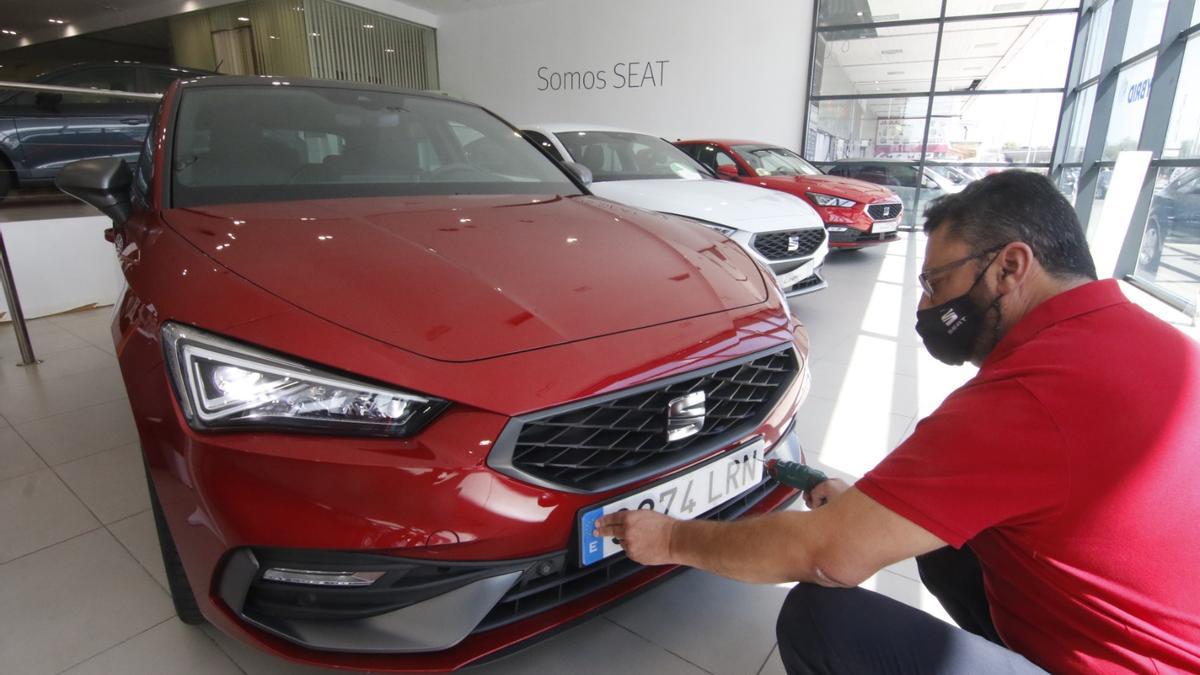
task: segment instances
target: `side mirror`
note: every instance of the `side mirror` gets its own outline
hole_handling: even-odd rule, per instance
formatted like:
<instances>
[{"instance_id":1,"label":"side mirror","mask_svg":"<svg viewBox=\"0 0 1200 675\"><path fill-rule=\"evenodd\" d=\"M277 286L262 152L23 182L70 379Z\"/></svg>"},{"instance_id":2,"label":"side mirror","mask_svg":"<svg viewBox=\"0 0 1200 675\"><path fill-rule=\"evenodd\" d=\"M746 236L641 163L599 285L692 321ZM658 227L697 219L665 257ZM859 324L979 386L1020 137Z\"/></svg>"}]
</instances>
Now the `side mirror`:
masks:
<instances>
[{"instance_id":1,"label":"side mirror","mask_svg":"<svg viewBox=\"0 0 1200 675\"><path fill-rule=\"evenodd\" d=\"M562 165L585 186L592 183L594 178L591 170L584 165L577 162L567 161Z\"/></svg>"},{"instance_id":2,"label":"side mirror","mask_svg":"<svg viewBox=\"0 0 1200 675\"><path fill-rule=\"evenodd\" d=\"M42 91L36 94L35 99L35 104L38 109L49 111L55 111L63 99L63 95L60 93Z\"/></svg>"},{"instance_id":3,"label":"side mirror","mask_svg":"<svg viewBox=\"0 0 1200 675\"><path fill-rule=\"evenodd\" d=\"M717 172L721 177L735 179L739 177L739 173L738 168L734 165L726 164L724 165L719 165L715 168Z\"/></svg>"},{"instance_id":4,"label":"side mirror","mask_svg":"<svg viewBox=\"0 0 1200 675\"><path fill-rule=\"evenodd\" d=\"M63 168L54 182L58 189L67 194L95 207L110 217L116 227L124 224L132 215L132 208L130 195L133 176L127 164L121 158L103 158L76 161Z\"/></svg>"}]
</instances>

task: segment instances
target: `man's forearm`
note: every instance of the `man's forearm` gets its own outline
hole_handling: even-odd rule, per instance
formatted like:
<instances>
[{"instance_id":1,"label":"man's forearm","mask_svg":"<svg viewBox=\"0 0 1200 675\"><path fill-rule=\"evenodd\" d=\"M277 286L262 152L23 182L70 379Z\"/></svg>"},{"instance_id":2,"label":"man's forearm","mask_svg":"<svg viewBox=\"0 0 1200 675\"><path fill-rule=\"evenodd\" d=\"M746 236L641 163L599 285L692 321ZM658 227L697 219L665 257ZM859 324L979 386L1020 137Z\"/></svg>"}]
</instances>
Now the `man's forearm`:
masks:
<instances>
[{"instance_id":1,"label":"man's forearm","mask_svg":"<svg viewBox=\"0 0 1200 675\"><path fill-rule=\"evenodd\" d=\"M818 565L819 543L811 526L812 512L782 512L731 522L718 522L703 520L681 521L674 524L671 536L671 556L677 563L706 570L729 578L752 583L780 583L794 581L811 582L829 586L841 585L823 573Z\"/></svg>"}]
</instances>

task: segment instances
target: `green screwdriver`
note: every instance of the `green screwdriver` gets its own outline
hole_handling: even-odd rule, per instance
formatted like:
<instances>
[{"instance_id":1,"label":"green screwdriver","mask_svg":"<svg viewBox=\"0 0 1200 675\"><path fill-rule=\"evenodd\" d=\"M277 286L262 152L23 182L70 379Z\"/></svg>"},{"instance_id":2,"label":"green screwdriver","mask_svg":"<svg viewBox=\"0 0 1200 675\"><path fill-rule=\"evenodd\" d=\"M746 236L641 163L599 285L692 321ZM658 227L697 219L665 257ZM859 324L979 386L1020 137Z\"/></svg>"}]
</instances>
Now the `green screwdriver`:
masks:
<instances>
[{"instance_id":1,"label":"green screwdriver","mask_svg":"<svg viewBox=\"0 0 1200 675\"><path fill-rule=\"evenodd\" d=\"M823 472L799 462L787 461L782 461L778 459L771 459L766 461L766 471L774 479L780 483L805 492L810 492L818 485L828 480L828 476Z\"/></svg>"}]
</instances>

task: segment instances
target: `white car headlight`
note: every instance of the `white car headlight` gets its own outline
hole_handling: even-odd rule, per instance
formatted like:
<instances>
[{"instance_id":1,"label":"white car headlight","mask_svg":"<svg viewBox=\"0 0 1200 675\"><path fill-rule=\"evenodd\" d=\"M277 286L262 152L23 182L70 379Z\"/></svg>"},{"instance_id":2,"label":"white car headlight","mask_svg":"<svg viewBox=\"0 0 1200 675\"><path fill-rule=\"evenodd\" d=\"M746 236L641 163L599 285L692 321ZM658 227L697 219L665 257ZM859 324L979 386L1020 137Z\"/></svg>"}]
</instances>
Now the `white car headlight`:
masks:
<instances>
[{"instance_id":1,"label":"white car headlight","mask_svg":"<svg viewBox=\"0 0 1200 675\"><path fill-rule=\"evenodd\" d=\"M828 207L853 207L857 202L852 200L830 195L809 192L805 194L819 206Z\"/></svg>"},{"instance_id":2,"label":"white car headlight","mask_svg":"<svg viewBox=\"0 0 1200 675\"><path fill-rule=\"evenodd\" d=\"M191 427L198 430L251 428L382 436L407 436L415 432L448 406L448 402L359 381L318 369L181 324L165 323L161 332L166 356L179 401Z\"/></svg>"}]
</instances>

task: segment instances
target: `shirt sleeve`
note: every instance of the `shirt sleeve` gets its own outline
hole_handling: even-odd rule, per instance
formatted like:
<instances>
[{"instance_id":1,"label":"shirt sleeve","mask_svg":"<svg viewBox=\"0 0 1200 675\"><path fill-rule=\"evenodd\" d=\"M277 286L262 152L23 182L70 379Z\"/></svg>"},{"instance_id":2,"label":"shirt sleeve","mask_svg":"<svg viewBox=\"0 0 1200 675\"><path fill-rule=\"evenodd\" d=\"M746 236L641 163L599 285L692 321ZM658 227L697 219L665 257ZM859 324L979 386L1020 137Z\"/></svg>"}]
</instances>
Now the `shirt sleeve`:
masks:
<instances>
[{"instance_id":1,"label":"shirt sleeve","mask_svg":"<svg viewBox=\"0 0 1200 675\"><path fill-rule=\"evenodd\" d=\"M1016 526L1048 516L1065 503L1069 486L1067 455L1061 433L1044 406L1017 380L971 383L952 394L936 411L919 423L912 435L855 485L858 489L879 503L958 548L985 529L1000 526Z\"/></svg>"}]
</instances>

